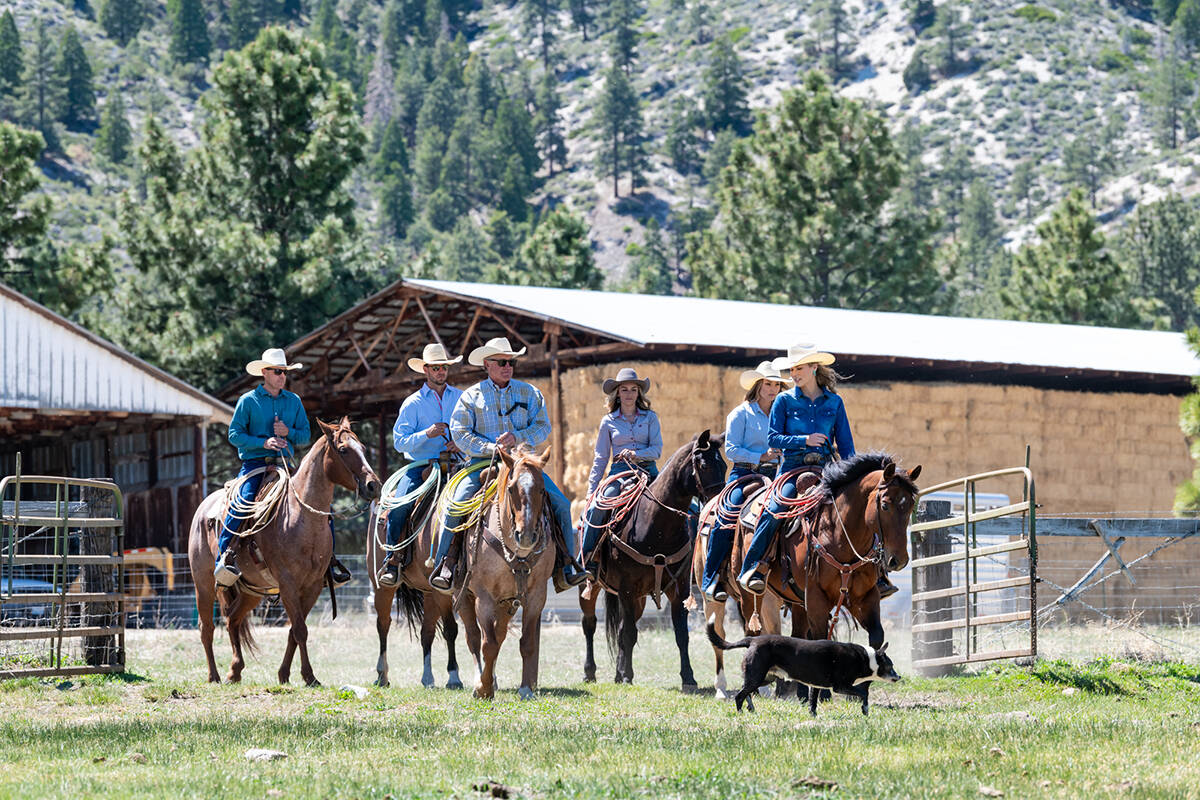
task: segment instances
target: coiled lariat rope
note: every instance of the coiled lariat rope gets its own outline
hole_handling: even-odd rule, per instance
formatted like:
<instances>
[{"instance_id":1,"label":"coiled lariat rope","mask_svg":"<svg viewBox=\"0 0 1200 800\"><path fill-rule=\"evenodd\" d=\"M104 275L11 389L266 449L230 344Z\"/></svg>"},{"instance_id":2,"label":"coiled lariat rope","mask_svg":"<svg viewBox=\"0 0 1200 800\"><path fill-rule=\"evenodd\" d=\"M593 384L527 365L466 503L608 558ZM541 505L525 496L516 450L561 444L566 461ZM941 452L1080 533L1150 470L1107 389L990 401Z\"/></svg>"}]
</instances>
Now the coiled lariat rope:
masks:
<instances>
[{"instance_id":1,"label":"coiled lariat rope","mask_svg":"<svg viewBox=\"0 0 1200 800\"><path fill-rule=\"evenodd\" d=\"M384 484L380 499L376 504L371 517L376 545L385 552L394 552L404 549L416 539L434 512L436 504L430 503L423 517L409 528L412 532L408 537L394 545L390 545L386 542L386 525L382 524L391 511L413 502L419 502L431 488L436 494L441 491L441 470L436 460L422 459L411 463L401 468L391 475ZM393 497L394 492L402 477L413 471L417 471L432 464L429 474L421 484L403 496ZM381 527L385 534L381 539L380 534Z\"/></svg>"},{"instance_id":2,"label":"coiled lariat rope","mask_svg":"<svg viewBox=\"0 0 1200 800\"><path fill-rule=\"evenodd\" d=\"M273 524L279 512L280 502L290 484L290 475L285 464L272 464L256 468L234 480L227 491L228 502L227 515L222 519L221 526L224 531L240 538L246 538L260 532ZM268 487L268 491L263 497L247 501L241 497L240 492L242 485L254 476L263 475L270 471L278 473L279 479ZM230 517L239 523L239 530L230 530L224 521ZM248 520L255 520L254 524L247 527L240 525Z\"/></svg>"},{"instance_id":3,"label":"coiled lariat rope","mask_svg":"<svg viewBox=\"0 0 1200 800\"><path fill-rule=\"evenodd\" d=\"M617 528L633 510L649 485L650 479L647 473L639 469L609 475L600 482L595 490L585 503L585 517L588 510L613 513L605 523L592 526L603 531L611 531ZM620 486L618 493L612 496L605 496L605 490L614 485Z\"/></svg>"},{"instance_id":4,"label":"coiled lariat rope","mask_svg":"<svg viewBox=\"0 0 1200 800\"><path fill-rule=\"evenodd\" d=\"M822 501L823 493L820 489L820 483L816 484L803 494L793 498L785 497L782 493L785 484L797 478L806 471L812 471L805 468L799 468L784 473L776 478L771 485L767 498L768 503L773 500L785 508L772 515L777 519L782 520L805 515Z\"/></svg>"}]
</instances>

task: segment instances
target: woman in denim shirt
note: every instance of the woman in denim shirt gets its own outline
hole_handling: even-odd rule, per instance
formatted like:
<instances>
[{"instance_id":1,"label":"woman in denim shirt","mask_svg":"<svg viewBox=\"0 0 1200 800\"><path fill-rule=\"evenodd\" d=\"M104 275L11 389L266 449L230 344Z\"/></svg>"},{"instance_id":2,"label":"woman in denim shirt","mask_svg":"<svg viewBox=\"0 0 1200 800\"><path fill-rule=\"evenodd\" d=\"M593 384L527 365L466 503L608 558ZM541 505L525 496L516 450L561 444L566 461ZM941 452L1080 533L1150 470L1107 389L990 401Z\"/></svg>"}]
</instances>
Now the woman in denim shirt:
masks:
<instances>
[{"instance_id":1,"label":"woman in denim shirt","mask_svg":"<svg viewBox=\"0 0 1200 800\"><path fill-rule=\"evenodd\" d=\"M788 355L774 360L773 365L781 371L789 369L795 388L779 394L772 406L769 422L768 444L784 452L779 475L798 469L820 472L832 459L835 444L839 458L849 458L856 453L843 400L833 391L841 376L830 367L836 358L831 354L819 351L812 344L799 344L789 348ZM786 507L772 495L759 520L746 554L738 580L740 586L751 593L762 594L765 589L765 577L760 565L773 539L780 522L776 515ZM781 487L780 494L788 500L797 496L796 475Z\"/></svg>"},{"instance_id":2,"label":"woman in denim shirt","mask_svg":"<svg viewBox=\"0 0 1200 800\"><path fill-rule=\"evenodd\" d=\"M741 386L748 391L743 402L727 415L725 434L725 453L732 466L727 485L753 474L774 477L781 451L768 446L769 414L776 397L789 381L768 361L763 361L756 369L743 372L740 378ZM721 602L727 599L727 593L718 580L722 568L732 549L733 529L716 522L708 537L702 588L705 598L710 601ZM733 486L724 502L724 512L730 515L738 513L744 501L745 486Z\"/></svg>"},{"instance_id":3,"label":"woman in denim shirt","mask_svg":"<svg viewBox=\"0 0 1200 800\"><path fill-rule=\"evenodd\" d=\"M595 448L595 456L588 482L588 498L592 497L605 474L606 467L609 476L637 469L647 473L652 481L658 474L657 459L661 456L663 447L659 420L645 395L650 385L649 379L641 379L631 367L619 370L616 377L605 380L602 389L609 398L608 405L610 412L601 420ZM585 529L582 552L586 563L600 535L600 527L608 520L607 512L596 511L590 504L584 513ZM605 488L605 496L614 496L622 490L618 481Z\"/></svg>"}]
</instances>

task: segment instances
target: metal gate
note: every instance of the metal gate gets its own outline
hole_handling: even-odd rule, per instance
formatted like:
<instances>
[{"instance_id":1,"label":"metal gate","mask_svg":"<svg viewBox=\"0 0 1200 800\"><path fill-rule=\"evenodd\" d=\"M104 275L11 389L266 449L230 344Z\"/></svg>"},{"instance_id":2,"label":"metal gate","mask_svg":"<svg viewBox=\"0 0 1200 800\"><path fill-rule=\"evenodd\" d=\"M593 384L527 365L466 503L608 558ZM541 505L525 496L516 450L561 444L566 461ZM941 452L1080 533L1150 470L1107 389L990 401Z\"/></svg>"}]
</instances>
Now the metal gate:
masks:
<instances>
[{"instance_id":1,"label":"metal gate","mask_svg":"<svg viewBox=\"0 0 1200 800\"><path fill-rule=\"evenodd\" d=\"M928 674L944 673L949 666L999 659L1036 656L1037 558L1034 478L1028 467L1017 467L971 475L924 489L919 493L917 521L910 527L912 554L913 667ZM1022 501L991 508L980 508L978 483L1016 477L1022 478ZM992 519L1020 516L1020 525L1013 533L997 536L978 532L977 523ZM985 628L1003 624L1009 641L996 645L989 643ZM943 496L961 491L961 500L952 512L952 502L925 500L937 492ZM1028 563L1012 563L1010 555L1016 552ZM1019 627L1014 638L1014 623L1028 623Z\"/></svg>"},{"instance_id":2,"label":"metal gate","mask_svg":"<svg viewBox=\"0 0 1200 800\"><path fill-rule=\"evenodd\" d=\"M117 485L109 481L51 476L22 476L19 455L15 475L0 479L0 535L4 552L0 555L0 678L120 672L124 670L125 628L123 585L123 497Z\"/></svg>"}]
</instances>

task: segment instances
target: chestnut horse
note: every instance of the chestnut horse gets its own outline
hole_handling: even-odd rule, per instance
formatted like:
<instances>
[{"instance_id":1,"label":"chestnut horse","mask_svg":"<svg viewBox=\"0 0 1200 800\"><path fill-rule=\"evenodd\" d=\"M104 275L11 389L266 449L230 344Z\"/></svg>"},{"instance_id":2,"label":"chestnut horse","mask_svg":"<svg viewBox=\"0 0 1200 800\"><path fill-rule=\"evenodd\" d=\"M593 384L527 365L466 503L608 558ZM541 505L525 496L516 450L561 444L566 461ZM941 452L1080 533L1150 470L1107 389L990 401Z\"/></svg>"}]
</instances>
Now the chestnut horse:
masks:
<instances>
[{"instance_id":1,"label":"chestnut horse","mask_svg":"<svg viewBox=\"0 0 1200 800\"><path fill-rule=\"evenodd\" d=\"M397 586L379 587L377 574L388 555L382 545L386 514L374 518L369 528L366 544L366 567L373 590L379 648L376 685L389 686L389 666L387 656L387 639L391 623L391 607L395 599L402 617L407 619L411 630L420 622L420 637L423 655L422 685L431 689L435 684L432 668L432 646L439 624L448 650L447 689L463 689L455 649L458 628L451 598L434 590L428 582L433 570L426 566L440 520L435 512L437 493L431 489L417 504L409 516L403 538L415 536L406 563L400 571L400 582ZM440 469L435 460L430 469Z\"/></svg>"},{"instance_id":2,"label":"chestnut horse","mask_svg":"<svg viewBox=\"0 0 1200 800\"><path fill-rule=\"evenodd\" d=\"M547 585L555 563L555 547L545 501L543 467L550 453L549 447L539 456L523 445L513 452L497 448L498 462L495 499L485 508L479 524L472 527L465 538L466 572L461 589L459 608L478 673L473 695L490 700L496 691L495 664L509 625L519 608L522 612L520 647L522 659L522 680L518 692L521 699L532 699L537 686L542 612L546 601Z\"/></svg>"},{"instance_id":3,"label":"chestnut horse","mask_svg":"<svg viewBox=\"0 0 1200 800\"><path fill-rule=\"evenodd\" d=\"M697 496L707 501L723 487L726 466L721 454L724 435L712 437L706 429L675 452L637 500L635 508L616 529L596 543L597 578L581 589L580 598L586 644L584 672L586 681L595 681L594 640L597 598L601 587L606 593L606 631L610 649L616 652L615 682L633 683L632 653L637 639L637 625L650 595L658 606L660 593L667 595L680 662L680 675L683 691L697 690L688 652L687 611L684 604L689 595L690 583L688 573L694 544L688 522L690 501Z\"/></svg>"},{"instance_id":4,"label":"chestnut horse","mask_svg":"<svg viewBox=\"0 0 1200 800\"><path fill-rule=\"evenodd\" d=\"M915 481L922 470L919 465L909 472L897 468L894 457L885 453L865 453L825 466L818 486L815 504L807 513L784 521L779 530L778 556L771 561L767 578L767 589L798 612L794 631L810 639L832 638L833 613L843 607L867 631L870 646L879 650L884 641L877 584L880 564L890 571L898 571L908 564L907 528L918 490ZM754 530L740 523L738 537L745 546Z\"/></svg>"},{"instance_id":5,"label":"chestnut horse","mask_svg":"<svg viewBox=\"0 0 1200 800\"><path fill-rule=\"evenodd\" d=\"M308 656L306 618L323 588L332 553L329 513L335 486L342 486L367 501L378 499L382 485L370 466L363 447L345 416L336 427L317 421L324 434L310 449L290 479L290 486L273 520L253 536L262 563L246 552L248 539L236 539L230 546L244 549L237 561L243 575L236 584L217 593L213 576L218 528L222 523L226 501L226 489L215 490L200 504L192 520L189 538L189 562L196 593L201 638L207 661L210 682L220 682L213 650L214 623L211 612L216 595L226 620L234 657L226 680L239 682L244 665L242 648L255 649L248 618L265 594L277 589L290 623L288 640L277 678L282 685L289 681L293 656L299 648L302 676L307 686L319 685Z\"/></svg>"}]
</instances>

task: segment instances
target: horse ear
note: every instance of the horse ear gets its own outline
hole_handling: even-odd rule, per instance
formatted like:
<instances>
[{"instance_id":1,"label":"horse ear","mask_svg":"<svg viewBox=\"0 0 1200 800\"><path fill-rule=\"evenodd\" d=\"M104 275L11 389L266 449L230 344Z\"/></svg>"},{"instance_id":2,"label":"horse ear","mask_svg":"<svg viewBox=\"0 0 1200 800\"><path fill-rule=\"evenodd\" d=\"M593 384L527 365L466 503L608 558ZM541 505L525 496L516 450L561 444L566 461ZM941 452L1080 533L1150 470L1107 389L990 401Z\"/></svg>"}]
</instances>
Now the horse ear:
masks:
<instances>
[{"instance_id":1,"label":"horse ear","mask_svg":"<svg viewBox=\"0 0 1200 800\"><path fill-rule=\"evenodd\" d=\"M894 462L888 462L884 469L882 483L888 483L893 479L896 473L896 467Z\"/></svg>"},{"instance_id":2,"label":"horse ear","mask_svg":"<svg viewBox=\"0 0 1200 800\"><path fill-rule=\"evenodd\" d=\"M703 451L708 449L710 444L710 430L706 429L698 436L695 449Z\"/></svg>"},{"instance_id":3,"label":"horse ear","mask_svg":"<svg viewBox=\"0 0 1200 800\"><path fill-rule=\"evenodd\" d=\"M915 482L919 476L922 469L922 465L918 465L910 471L908 476L910 480Z\"/></svg>"},{"instance_id":4,"label":"horse ear","mask_svg":"<svg viewBox=\"0 0 1200 800\"><path fill-rule=\"evenodd\" d=\"M319 426L326 436L334 429L319 418L316 419Z\"/></svg>"},{"instance_id":5,"label":"horse ear","mask_svg":"<svg viewBox=\"0 0 1200 800\"><path fill-rule=\"evenodd\" d=\"M351 429L351 424L348 416L343 416L343 417L338 426L339 428L343 428L348 430Z\"/></svg>"},{"instance_id":6,"label":"horse ear","mask_svg":"<svg viewBox=\"0 0 1200 800\"><path fill-rule=\"evenodd\" d=\"M538 461L543 465L547 464L552 450L552 445L548 445L542 453L537 456Z\"/></svg>"},{"instance_id":7,"label":"horse ear","mask_svg":"<svg viewBox=\"0 0 1200 800\"><path fill-rule=\"evenodd\" d=\"M501 459L507 466L511 468L515 462L514 458L508 450L504 448L497 447L495 452L499 454Z\"/></svg>"}]
</instances>

